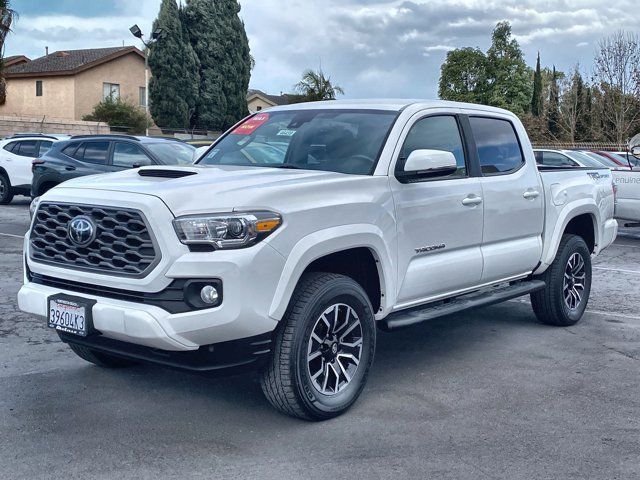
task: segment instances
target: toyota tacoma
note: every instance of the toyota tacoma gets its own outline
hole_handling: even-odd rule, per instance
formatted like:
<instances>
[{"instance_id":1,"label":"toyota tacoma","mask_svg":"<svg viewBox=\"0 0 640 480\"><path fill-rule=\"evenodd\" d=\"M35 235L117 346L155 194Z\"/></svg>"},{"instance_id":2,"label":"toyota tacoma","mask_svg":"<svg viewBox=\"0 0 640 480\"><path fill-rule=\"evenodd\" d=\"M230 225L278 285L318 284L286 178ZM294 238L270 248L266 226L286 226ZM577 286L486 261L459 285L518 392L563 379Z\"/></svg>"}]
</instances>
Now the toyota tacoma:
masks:
<instances>
[{"instance_id":1,"label":"toyota tacoma","mask_svg":"<svg viewBox=\"0 0 640 480\"><path fill-rule=\"evenodd\" d=\"M205 373L259 371L263 392L274 407L287 415L319 421L344 413L360 396L374 358L377 328L392 330L465 310L528 295L538 321L555 326L570 326L581 320L589 299L592 276L592 258L613 242L617 233L611 172L605 168L548 168L537 166L533 150L522 123L510 112L492 107L436 101L335 101L276 107L248 117L217 140L194 166L153 166L68 181L33 201L32 223L24 243L25 279L18 296L20 309L42 318L79 357L103 367L121 367L141 362Z\"/></svg>"}]
</instances>

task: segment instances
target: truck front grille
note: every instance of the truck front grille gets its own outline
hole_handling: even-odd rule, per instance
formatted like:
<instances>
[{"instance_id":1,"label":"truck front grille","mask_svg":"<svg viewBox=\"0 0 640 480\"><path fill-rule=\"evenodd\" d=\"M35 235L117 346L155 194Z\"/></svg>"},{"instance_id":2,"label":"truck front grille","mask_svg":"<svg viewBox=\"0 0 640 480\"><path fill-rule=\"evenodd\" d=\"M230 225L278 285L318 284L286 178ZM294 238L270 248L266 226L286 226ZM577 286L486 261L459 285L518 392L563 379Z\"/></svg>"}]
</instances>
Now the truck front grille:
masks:
<instances>
[{"instance_id":1,"label":"truck front grille","mask_svg":"<svg viewBox=\"0 0 640 480\"><path fill-rule=\"evenodd\" d=\"M160 260L160 255L148 225L140 211L110 207L53 203L41 203L38 208L30 236L30 258L36 262L56 265L66 268L90 271L117 276L142 277L149 273ZM80 222L78 230L82 235L71 230L70 224L79 217L90 224Z\"/></svg>"}]
</instances>

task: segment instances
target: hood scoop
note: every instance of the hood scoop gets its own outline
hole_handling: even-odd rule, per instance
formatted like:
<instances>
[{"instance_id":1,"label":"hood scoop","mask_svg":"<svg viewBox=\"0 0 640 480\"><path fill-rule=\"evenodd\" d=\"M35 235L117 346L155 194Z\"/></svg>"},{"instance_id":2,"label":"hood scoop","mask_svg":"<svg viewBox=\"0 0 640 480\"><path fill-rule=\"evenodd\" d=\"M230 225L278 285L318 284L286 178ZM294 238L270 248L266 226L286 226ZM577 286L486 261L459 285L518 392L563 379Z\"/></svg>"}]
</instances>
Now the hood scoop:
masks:
<instances>
[{"instance_id":1,"label":"hood scoop","mask_svg":"<svg viewBox=\"0 0 640 480\"><path fill-rule=\"evenodd\" d=\"M139 176L145 177L166 178L171 178L175 179L195 175L197 175L197 172L181 170L163 169L142 169L138 171Z\"/></svg>"}]
</instances>

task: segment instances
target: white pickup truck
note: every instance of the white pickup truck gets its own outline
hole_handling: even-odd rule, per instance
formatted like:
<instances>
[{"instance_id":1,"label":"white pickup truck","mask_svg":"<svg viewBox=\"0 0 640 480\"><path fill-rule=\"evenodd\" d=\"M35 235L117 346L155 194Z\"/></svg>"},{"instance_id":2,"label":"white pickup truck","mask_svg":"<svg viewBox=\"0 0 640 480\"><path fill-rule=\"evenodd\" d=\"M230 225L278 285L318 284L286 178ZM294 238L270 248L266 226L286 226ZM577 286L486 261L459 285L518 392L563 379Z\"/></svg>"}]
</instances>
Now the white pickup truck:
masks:
<instances>
[{"instance_id":1,"label":"white pickup truck","mask_svg":"<svg viewBox=\"0 0 640 480\"><path fill-rule=\"evenodd\" d=\"M346 411L357 399L365 384L375 352L376 327L391 330L445 315L530 294L536 317L546 324L564 326L578 323L585 310L591 289L591 258L613 242L617 233L611 172L607 169L538 169L526 132L515 115L496 108L437 101L336 101L278 107L249 117L222 136L193 167L152 167L67 181L33 202L33 221L25 240L25 276L18 298L20 309L43 318L81 358L105 367L121 367L138 361L208 373L259 369L263 391L274 407L289 415L318 421Z\"/></svg>"},{"instance_id":2,"label":"white pickup truck","mask_svg":"<svg viewBox=\"0 0 640 480\"><path fill-rule=\"evenodd\" d=\"M629 162L629 169L619 170L612 171L613 178L617 193L616 200L616 218L620 220L623 225L636 226L640 226L640 133L629 142L629 152L626 156Z\"/></svg>"}]
</instances>

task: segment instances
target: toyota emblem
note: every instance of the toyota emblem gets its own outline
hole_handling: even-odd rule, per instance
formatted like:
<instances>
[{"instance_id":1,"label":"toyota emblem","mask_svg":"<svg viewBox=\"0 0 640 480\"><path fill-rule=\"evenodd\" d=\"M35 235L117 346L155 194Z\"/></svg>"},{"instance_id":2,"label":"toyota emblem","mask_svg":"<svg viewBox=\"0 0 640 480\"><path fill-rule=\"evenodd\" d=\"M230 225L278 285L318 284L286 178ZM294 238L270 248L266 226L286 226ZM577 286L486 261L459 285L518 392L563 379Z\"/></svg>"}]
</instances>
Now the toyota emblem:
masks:
<instances>
[{"instance_id":1,"label":"toyota emblem","mask_svg":"<svg viewBox=\"0 0 640 480\"><path fill-rule=\"evenodd\" d=\"M95 224L91 218L84 216L77 216L70 221L68 225L68 236L72 242L74 244L80 247L85 247L92 243L95 240L97 231Z\"/></svg>"}]
</instances>

